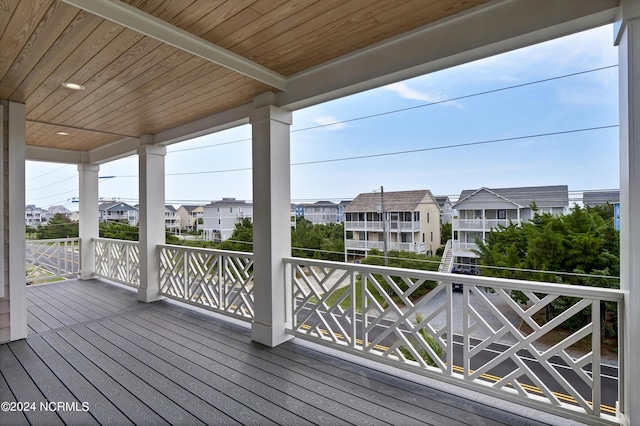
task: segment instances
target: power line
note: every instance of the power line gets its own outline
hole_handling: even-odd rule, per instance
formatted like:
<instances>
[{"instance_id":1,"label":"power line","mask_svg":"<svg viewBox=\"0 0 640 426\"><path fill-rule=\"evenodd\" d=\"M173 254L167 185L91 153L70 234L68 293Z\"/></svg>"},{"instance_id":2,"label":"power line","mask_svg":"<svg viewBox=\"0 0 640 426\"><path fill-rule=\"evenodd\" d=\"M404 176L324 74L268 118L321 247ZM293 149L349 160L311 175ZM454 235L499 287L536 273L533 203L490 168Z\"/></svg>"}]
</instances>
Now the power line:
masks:
<instances>
[{"instance_id":1,"label":"power line","mask_svg":"<svg viewBox=\"0 0 640 426\"><path fill-rule=\"evenodd\" d=\"M67 164L65 164L65 165L50 171L34 177L32 177L26 180L27 181L29 181L37 179L48 175L54 173L67 167L71 165Z\"/></svg>"},{"instance_id":2,"label":"power line","mask_svg":"<svg viewBox=\"0 0 640 426\"><path fill-rule=\"evenodd\" d=\"M77 176L72 176L62 180L52 183L36 188L29 188L29 191L34 191L38 190L55 185L72 179L77 178Z\"/></svg>"}]
</instances>

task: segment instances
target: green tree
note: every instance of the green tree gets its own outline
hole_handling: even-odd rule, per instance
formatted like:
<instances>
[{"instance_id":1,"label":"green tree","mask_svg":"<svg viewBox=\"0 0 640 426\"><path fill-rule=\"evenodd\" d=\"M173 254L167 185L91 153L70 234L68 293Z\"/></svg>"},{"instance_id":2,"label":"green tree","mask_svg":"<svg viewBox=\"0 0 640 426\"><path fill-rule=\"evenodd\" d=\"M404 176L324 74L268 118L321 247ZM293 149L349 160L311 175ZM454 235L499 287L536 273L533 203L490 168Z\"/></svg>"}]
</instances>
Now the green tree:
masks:
<instances>
[{"instance_id":1,"label":"green tree","mask_svg":"<svg viewBox=\"0 0 640 426\"><path fill-rule=\"evenodd\" d=\"M230 238L222 242L218 246L218 248L224 250L248 252L253 252L253 224L249 218L244 218L241 222L237 223L233 232Z\"/></svg>"},{"instance_id":2,"label":"green tree","mask_svg":"<svg viewBox=\"0 0 640 426\"><path fill-rule=\"evenodd\" d=\"M39 227L37 233L37 238L40 239L78 238L78 222L72 222L65 214L58 213L51 218L46 225Z\"/></svg>"},{"instance_id":3,"label":"green tree","mask_svg":"<svg viewBox=\"0 0 640 426\"><path fill-rule=\"evenodd\" d=\"M597 276L606 276L619 277L620 270L619 249L619 233L613 227L613 222L607 218L608 212L604 209L581 208L576 205L569 214L560 216L536 213L533 220L519 225L499 226L497 230L487 235L485 243L478 242L478 254L481 265L507 268L481 268L484 275L506 278L526 279L532 281L552 281L556 283L619 288L619 280L615 278L608 279ZM559 297L545 307L546 321L550 320L577 302L577 298ZM588 322L591 314L590 309L585 309L562 325L571 331L575 331ZM616 315L611 304L603 304L601 311L603 318L603 328L607 319L615 321ZM528 299L522 292L514 291L511 297L524 304ZM572 275L550 274L542 271L595 275L592 277L584 277ZM530 272L525 270L531 270L540 272Z\"/></svg>"},{"instance_id":4,"label":"green tree","mask_svg":"<svg viewBox=\"0 0 640 426\"><path fill-rule=\"evenodd\" d=\"M442 245L446 245L447 241L452 238L452 223L450 222L448 223L443 223L441 226L441 243Z\"/></svg>"},{"instance_id":5,"label":"green tree","mask_svg":"<svg viewBox=\"0 0 640 426\"><path fill-rule=\"evenodd\" d=\"M131 225L125 220L118 222L103 222L99 224L99 236L102 238L116 239L134 241L139 241L139 228Z\"/></svg>"}]
</instances>

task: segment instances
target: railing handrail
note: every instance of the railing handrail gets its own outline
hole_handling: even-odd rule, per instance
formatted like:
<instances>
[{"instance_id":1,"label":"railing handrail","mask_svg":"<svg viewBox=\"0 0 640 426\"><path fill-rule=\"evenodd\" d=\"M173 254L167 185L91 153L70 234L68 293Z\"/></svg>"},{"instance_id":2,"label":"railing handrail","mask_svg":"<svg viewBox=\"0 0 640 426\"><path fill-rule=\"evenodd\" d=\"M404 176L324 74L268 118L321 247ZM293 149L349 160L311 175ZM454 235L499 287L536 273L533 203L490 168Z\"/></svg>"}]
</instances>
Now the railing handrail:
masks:
<instances>
[{"instance_id":1,"label":"railing handrail","mask_svg":"<svg viewBox=\"0 0 640 426\"><path fill-rule=\"evenodd\" d=\"M104 242L110 242L120 244L138 245L140 241L125 240L108 238L98 237L96 238L91 238L92 241L97 242L97 241Z\"/></svg>"},{"instance_id":2,"label":"railing handrail","mask_svg":"<svg viewBox=\"0 0 640 426\"><path fill-rule=\"evenodd\" d=\"M60 242L65 242L80 241L80 237L70 237L72 238L67 238L47 239L34 239L36 240L31 239L27 239L26 242L29 243L39 243Z\"/></svg>"},{"instance_id":3,"label":"railing handrail","mask_svg":"<svg viewBox=\"0 0 640 426\"><path fill-rule=\"evenodd\" d=\"M159 249L166 248L175 249L179 249L192 252L198 252L211 253L229 256L243 257L248 258L253 257L253 253L249 252L244 252L225 250L214 249L193 247L189 246L178 245L164 244L158 244L157 247Z\"/></svg>"},{"instance_id":4,"label":"railing handrail","mask_svg":"<svg viewBox=\"0 0 640 426\"><path fill-rule=\"evenodd\" d=\"M485 287L507 289L513 289L559 295L592 299L615 302L623 301L625 292L621 290L614 289L544 282L478 276L427 271L390 267L360 264L353 264L293 257L287 257L282 260L287 264L293 264L301 262L308 266L329 267L356 272L366 272L374 274L387 274L401 276L409 276L415 278L422 278L433 281L455 282L466 285L474 285Z\"/></svg>"}]
</instances>

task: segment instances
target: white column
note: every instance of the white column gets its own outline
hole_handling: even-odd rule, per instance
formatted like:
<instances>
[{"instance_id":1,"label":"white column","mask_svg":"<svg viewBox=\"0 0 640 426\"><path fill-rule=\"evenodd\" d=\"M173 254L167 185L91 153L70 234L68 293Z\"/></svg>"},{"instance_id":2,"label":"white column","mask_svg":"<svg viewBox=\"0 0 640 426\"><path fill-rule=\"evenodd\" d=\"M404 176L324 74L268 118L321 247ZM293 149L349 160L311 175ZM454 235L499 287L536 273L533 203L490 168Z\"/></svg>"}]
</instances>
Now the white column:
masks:
<instances>
[{"instance_id":1,"label":"white column","mask_svg":"<svg viewBox=\"0 0 640 426\"><path fill-rule=\"evenodd\" d=\"M620 237L621 289L626 292L625 300L622 360L624 364L624 374L623 378L624 398L620 401L622 414L627 425L640 423L640 405L637 401L640 390L640 363L635 362L640 349L640 273L640 207L640 3L635 0L631 1L622 0L619 17L615 26L619 57L620 169Z\"/></svg>"},{"instance_id":2,"label":"white column","mask_svg":"<svg viewBox=\"0 0 640 426\"><path fill-rule=\"evenodd\" d=\"M9 260L10 316L10 339L15 340L27 337L26 279L25 269L26 261L26 242L24 214L25 204L25 168L26 112L24 104L9 102L8 138L8 217L9 251L8 256Z\"/></svg>"},{"instance_id":3,"label":"white column","mask_svg":"<svg viewBox=\"0 0 640 426\"><path fill-rule=\"evenodd\" d=\"M252 326L252 339L268 346L275 346L291 338L285 331L286 324L285 305L285 270L282 258L291 255L291 233L289 220L290 198L290 148L289 127L291 123L291 112L273 106L273 93L268 93L253 100L255 108L251 116L252 132L253 192L254 223L253 228L255 317Z\"/></svg>"},{"instance_id":4,"label":"white column","mask_svg":"<svg viewBox=\"0 0 640 426\"><path fill-rule=\"evenodd\" d=\"M80 280L93 279L95 271L95 238L99 238L99 212L98 208L99 198L99 191L98 187L99 177L99 164L78 164L79 180L79 216L80 260Z\"/></svg>"},{"instance_id":5,"label":"white column","mask_svg":"<svg viewBox=\"0 0 640 426\"><path fill-rule=\"evenodd\" d=\"M140 286L138 292L138 301L151 302L164 298L159 294L160 284L160 265L157 244L165 244L165 220L164 216L165 190L165 160L166 148L162 146L143 144L138 148L139 162L139 239L140 261ZM145 136L143 140L148 140L150 136Z\"/></svg>"}]
</instances>

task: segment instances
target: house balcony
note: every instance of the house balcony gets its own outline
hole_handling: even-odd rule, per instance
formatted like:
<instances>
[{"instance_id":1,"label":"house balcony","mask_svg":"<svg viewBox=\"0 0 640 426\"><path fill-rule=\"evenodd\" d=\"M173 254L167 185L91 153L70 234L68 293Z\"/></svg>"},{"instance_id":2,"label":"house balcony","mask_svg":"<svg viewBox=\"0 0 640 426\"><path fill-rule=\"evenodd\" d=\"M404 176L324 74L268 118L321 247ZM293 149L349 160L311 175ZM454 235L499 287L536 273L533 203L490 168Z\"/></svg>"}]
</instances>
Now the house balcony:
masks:
<instances>
[{"instance_id":1,"label":"house balcony","mask_svg":"<svg viewBox=\"0 0 640 426\"><path fill-rule=\"evenodd\" d=\"M477 258L476 250L478 249L478 245L474 243L466 243L462 242L454 241L452 245L453 253L454 256L461 257Z\"/></svg>"},{"instance_id":2,"label":"house balcony","mask_svg":"<svg viewBox=\"0 0 640 426\"><path fill-rule=\"evenodd\" d=\"M460 230L463 231L489 231L500 226L508 226L511 224L518 224L522 222L517 219L452 219L452 226L454 231Z\"/></svg>"},{"instance_id":3,"label":"house balcony","mask_svg":"<svg viewBox=\"0 0 640 426\"><path fill-rule=\"evenodd\" d=\"M362 231L383 232L385 226L383 221L345 221L345 229L348 231ZM386 229L390 231L402 231L407 232L418 231L420 228L420 223L411 221L387 221L386 225Z\"/></svg>"},{"instance_id":4,"label":"house balcony","mask_svg":"<svg viewBox=\"0 0 640 426\"><path fill-rule=\"evenodd\" d=\"M380 250L380 251L384 250L384 243L381 241L371 241L347 239L345 242L345 249L350 250L354 250L367 251L373 249ZM388 250L392 250L409 251L417 253L425 253L427 248L426 243L415 243L393 242L389 242L387 245Z\"/></svg>"},{"instance_id":5,"label":"house balcony","mask_svg":"<svg viewBox=\"0 0 640 426\"><path fill-rule=\"evenodd\" d=\"M285 271L287 334L298 338L271 349L251 342L250 328L255 309L252 254L162 245L158 247L161 300L149 304L136 301L135 289L140 285L138 243L98 238L96 242L96 279L79 281L74 278L27 287L29 338L0 346L0 386L7 402L72 403L75 410L0 411L0 425L24 422L93 424L114 422L155 423L389 424L566 424L566 418L593 424L617 424L616 402L622 396L617 378L624 368L615 355L624 342L610 349L602 346L606 318L623 311L623 293L616 290L459 275L293 258L283 258ZM73 276L79 263L79 240L29 241L27 253L31 271L41 269L40 279L53 280ZM544 338L563 323L589 311L583 327L549 346ZM572 297L576 304L546 323L537 314L558 297ZM509 294L517 290L529 298L525 304L515 303ZM429 286L425 296L417 299L407 297L421 286ZM463 285L463 294L453 292L452 280ZM428 344L424 332L431 335L436 344ZM416 324L415 313L422 314L422 322ZM619 315L619 327L624 327L624 316ZM405 289L391 283L404 283Z\"/></svg>"}]
</instances>

